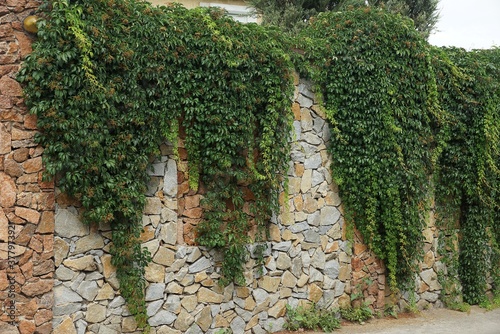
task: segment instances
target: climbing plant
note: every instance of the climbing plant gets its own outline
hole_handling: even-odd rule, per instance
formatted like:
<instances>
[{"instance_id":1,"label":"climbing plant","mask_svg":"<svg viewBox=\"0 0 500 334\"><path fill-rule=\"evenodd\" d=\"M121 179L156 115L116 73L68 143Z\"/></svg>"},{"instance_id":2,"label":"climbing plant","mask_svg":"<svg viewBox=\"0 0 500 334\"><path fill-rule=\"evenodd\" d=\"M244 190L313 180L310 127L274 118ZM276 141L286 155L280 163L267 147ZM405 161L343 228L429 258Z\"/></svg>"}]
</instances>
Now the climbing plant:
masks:
<instances>
[{"instance_id":1,"label":"climbing plant","mask_svg":"<svg viewBox=\"0 0 500 334\"><path fill-rule=\"evenodd\" d=\"M440 121L441 113L437 105L437 90L429 55L429 46L415 30L411 21L378 9L366 8L319 14L303 32L298 47L303 50L308 72L318 86L326 113L334 134L329 147L333 159L332 170L344 202L346 222L357 227L372 250L386 263L392 289L411 282L420 255L425 209L428 205L429 176L437 143L433 139L434 128Z\"/></svg>"},{"instance_id":2,"label":"climbing plant","mask_svg":"<svg viewBox=\"0 0 500 334\"><path fill-rule=\"evenodd\" d=\"M76 197L84 207L83 218L86 223L110 223L112 227L112 263L116 266L121 292L141 327L148 327L144 296L144 269L152 256L140 244L142 211L144 207L149 163L159 152L159 145L166 140L176 143L180 125L185 129L189 163L190 184L195 190L201 181L207 189L204 202L205 218L198 231L200 244L220 248L224 254L222 282L243 281L242 268L249 231L257 225L262 231L272 212L276 211L283 172L287 166L288 150L287 140L291 124L290 99L293 91L290 59L283 50L283 41L273 30L255 25L242 25L225 16L221 11L204 9L188 10L178 5L154 7L144 2L132 0L94 0L78 1L55 0L45 2L41 9L38 37L17 78L23 83L27 106L37 116L40 133L36 140L45 148L44 158L47 174L55 176L60 189ZM251 189L254 198L248 210L243 210L243 185Z\"/></svg>"},{"instance_id":3,"label":"climbing plant","mask_svg":"<svg viewBox=\"0 0 500 334\"><path fill-rule=\"evenodd\" d=\"M498 258L499 250L498 246L499 234L498 228L500 164L500 81L499 49L467 51L455 48L435 51L435 66L441 107L448 112L450 119L445 133L446 144L440 158L436 175L436 195L439 221L443 229L456 229L459 235L458 244L459 248L457 265L459 277L462 284L464 300L469 303L474 304L481 302L485 295L487 280L490 276L495 281L498 289Z\"/></svg>"}]
</instances>

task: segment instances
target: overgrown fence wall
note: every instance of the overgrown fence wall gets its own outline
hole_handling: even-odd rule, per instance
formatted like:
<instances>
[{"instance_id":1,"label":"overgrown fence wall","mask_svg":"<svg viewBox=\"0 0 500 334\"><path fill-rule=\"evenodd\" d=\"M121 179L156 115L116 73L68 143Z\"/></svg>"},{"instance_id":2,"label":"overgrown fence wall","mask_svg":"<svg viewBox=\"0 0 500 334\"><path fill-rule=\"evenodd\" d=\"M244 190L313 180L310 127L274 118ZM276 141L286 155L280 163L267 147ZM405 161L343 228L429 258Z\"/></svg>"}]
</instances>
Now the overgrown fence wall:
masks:
<instances>
[{"instance_id":1,"label":"overgrown fence wall","mask_svg":"<svg viewBox=\"0 0 500 334\"><path fill-rule=\"evenodd\" d=\"M343 216L342 202L330 171L331 158L327 151L330 131L309 84L296 78L296 90L292 108L294 115L294 132L289 135L292 148L288 173L289 181L288 198L282 193L281 212L270 224L270 240L266 242L263 272L256 264L256 259L251 257L246 265L246 283L242 286L230 285L224 288L217 284L221 259L216 251L196 246L194 242L194 228L202 216L200 201L204 191L193 192L188 187L187 157L181 141L179 146L180 160L175 161L172 145L162 145L162 158L154 163L144 211L142 241L154 257L146 272L147 286L146 299L152 333L213 333L222 328L231 328L234 333L262 333L282 329L286 305L297 306L314 302L322 307L336 307L365 302L375 310L382 311L387 303L398 303L401 308L410 302L407 294L395 299L388 297L384 266L367 248L357 232L348 241ZM32 1L10 0L0 4L0 289L1 296L0 333L140 333L120 294L110 254L110 226L85 226L80 221L81 207L77 202L54 189L53 184L41 181L43 149L35 145L36 121L23 104L21 88L14 78L23 59L30 51L31 37L22 30L22 21L38 4ZM423 246L425 256L417 282L416 305L420 308L442 305L438 299L441 289L436 275L441 268L437 252L437 232L430 214Z\"/></svg>"}]
</instances>

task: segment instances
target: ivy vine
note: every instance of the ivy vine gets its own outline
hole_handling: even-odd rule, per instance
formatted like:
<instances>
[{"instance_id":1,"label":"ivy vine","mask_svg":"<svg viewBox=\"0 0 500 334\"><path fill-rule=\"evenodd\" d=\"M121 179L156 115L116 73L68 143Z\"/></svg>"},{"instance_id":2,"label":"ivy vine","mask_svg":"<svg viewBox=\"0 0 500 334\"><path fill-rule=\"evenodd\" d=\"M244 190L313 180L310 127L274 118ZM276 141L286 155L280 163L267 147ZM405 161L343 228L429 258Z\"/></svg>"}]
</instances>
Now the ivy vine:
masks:
<instances>
[{"instance_id":1,"label":"ivy vine","mask_svg":"<svg viewBox=\"0 0 500 334\"><path fill-rule=\"evenodd\" d=\"M255 25L238 24L218 10L188 10L178 5L155 7L141 1L127 0L89 0L70 4L65 0L47 1L41 8L38 38L18 77L25 87L26 102L31 112L38 116L40 133L36 140L45 148L44 161L48 175L57 176L58 187L81 201L84 208L83 218L86 223L110 223L112 227L112 263L116 266L121 292L141 327L147 327L144 269L151 257L146 249L140 249L141 215L144 208L148 166L151 158L159 155L159 147L164 140L177 141L179 125L185 128L189 163L190 184L194 188L202 181L207 189L204 202L205 215L198 231L200 244L220 248L224 254L222 282L243 281L242 268L249 231L257 225L264 237L264 227L278 207L278 196L288 158L287 140L292 121L289 107L293 89L290 59L283 49L284 43L275 31ZM243 186L248 187L255 198L247 211L243 206Z\"/></svg>"},{"instance_id":2,"label":"ivy vine","mask_svg":"<svg viewBox=\"0 0 500 334\"><path fill-rule=\"evenodd\" d=\"M391 287L395 290L399 283L411 283L420 255L424 220L423 213L428 206L429 178L436 144L433 139L434 127L441 117L437 102L436 84L429 56L429 46L416 31L411 21L378 9L365 8L333 13L323 13L313 20L310 26L304 30L300 46L304 51L304 58L310 65L309 72L315 82L319 86L327 116L335 134L329 148L333 158L332 171L344 202L347 223L357 225L365 241L380 259L386 261Z\"/></svg>"},{"instance_id":3,"label":"ivy vine","mask_svg":"<svg viewBox=\"0 0 500 334\"><path fill-rule=\"evenodd\" d=\"M455 48L434 51L435 64L441 107L449 113L449 121L441 133L446 143L440 158L436 175L436 193L439 221L443 229L458 229L459 236L458 243L459 249L457 266L460 280L462 284L464 300L471 304L480 303L485 297L488 278L492 278L495 284L493 288L498 291L500 278L498 270L500 249L497 244L499 240L500 176L500 49L467 51Z\"/></svg>"}]
</instances>

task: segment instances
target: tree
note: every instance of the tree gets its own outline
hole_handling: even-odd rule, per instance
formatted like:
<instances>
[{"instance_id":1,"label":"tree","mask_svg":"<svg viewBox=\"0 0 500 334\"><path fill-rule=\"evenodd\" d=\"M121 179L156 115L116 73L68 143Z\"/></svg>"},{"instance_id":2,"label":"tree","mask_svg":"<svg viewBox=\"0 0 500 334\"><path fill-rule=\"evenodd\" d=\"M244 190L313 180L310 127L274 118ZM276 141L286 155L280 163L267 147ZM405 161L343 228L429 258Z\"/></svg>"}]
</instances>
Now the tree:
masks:
<instances>
[{"instance_id":1,"label":"tree","mask_svg":"<svg viewBox=\"0 0 500 334\"><path fill-rule=\"evenodd\" d=\"M256 9L257 13L262 16L262 23L266 25L273 25L278 26L289 33L294 34L305 26L309 18L316 15L320 12L329 11L338 11L349 6L372 6L383 7L387 10L394 13L399 13L410 18L414 21L416 30L420 32L424 38L428 38L430 34L434 29L439 17L438 7L439 0L248 0L248 3Z\"/></svg>"}]
</instances>

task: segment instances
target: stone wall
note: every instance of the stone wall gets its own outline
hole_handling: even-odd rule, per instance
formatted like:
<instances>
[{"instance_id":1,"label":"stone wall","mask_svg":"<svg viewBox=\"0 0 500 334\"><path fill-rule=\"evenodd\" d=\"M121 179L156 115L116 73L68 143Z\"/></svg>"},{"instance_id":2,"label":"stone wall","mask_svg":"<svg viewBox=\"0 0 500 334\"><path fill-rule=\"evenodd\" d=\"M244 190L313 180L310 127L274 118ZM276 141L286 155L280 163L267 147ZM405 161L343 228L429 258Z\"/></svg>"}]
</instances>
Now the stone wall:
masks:
<instances>
[{"instance_id":1,"label":"stone wall","mask_svg":"<svg viewBox=\"0 0 500 334\"><path fill-rule=\"evenodd\" d=\"M314 302L320 306L332 308L365 302L375 310L383 310L387 302L394 302L402 309L412 302L411 294L388 298L383 264L369 251L356 230L352 240L347 240L343 218L342 203L329 169L331 158L326 150L330 136L330 131L310 89L310 84L297 78L295 98L292 105L294 118L289 171L289 198L281 197L282 212L272 220L263 273L259 272L252 257L246 265L246 285L240 286L230 285L224 289L217 285L221 259L217 252L195 245L193 230L203 213L199 205L204 192L193 193L187 185L187 155L181 141L179 145L179 161L175 161L172 146L166 144L161 147L162 158L154 163L143 220L144 232L140 238L153 256L153 261L146 270L148 316L153 333L213 333L222 328L232 328L234 333L262 333L282 329L286 305L296 306ZM23 58L29 53L32 38L22 30L22 21L39 4L35 1L7 0L0 3L0 277L0 333L51 333L95 333L139 333L121 295L109 252L111 227L104 225L85 226L80 221L81 205L69 197L54 190L53 184L42 182L42 148L35 145L36 118L28 113L23 103L21 88L14 78ZM437 271L443 269L437 254L437 231L431 215L428 220L423 247L425 254L417 280L417 290L413 300L419 308L441 305L438 299L442 287L437 283Z\"/></svg>"},{"instance_id":2,"label":"stone wall","mask_svg":"<svg viewBox=\"0 0 500 334\"><path fill-rule=\"evenodd\" d=\"M22 99L22 90L15 78L22 60L31 52L32 37L23 30L22 23L25 17L38 6L38 1L14 0L0 1L0 302L0 333L51 333L53 299L52 295L54 270L53 252L54 208L54 184L42 182L42 157L43 149L33 142L36 131L36 117L28 113Z\"/></svg>"},{"instance_id":3,"label":"stone wall","mask_svg":"<svg viewBox=\"0 0 500 334\"><path fill-rule=\"evenodd\" d=\"M382 263L369 251L356 230L352 242L346 239L341 200L329 169L331 158L327 152L330 130L310 88L311 84L297 79L295 99L292 105L294 119L291 143L292 148L288 173L289 180L288 199L281 195L282 212L272 220L263 273L258 271L255 259L250 257L245 270L246 285L240 286L230 285L224 288L218 285L221 257L216 251L194 245L193 230L203 213L199 204L204 191L194 192L188 188L187 155L181 140L179 144L179 161L175 161L172 146L166 144L161 147L162 159L154 162L147 194L147 203L144 211L142 240L153 256L153 262L146 268L148 317L153 333L215 333L218 329L231 328L234 333L263 333L282 329L287 304L293 307L313 303L330 309L351 305L351 299L368 304L374 311L383 311L386 303L395 299L386 297L385 269ZM134 319L130 315L120 294L108 251L110 240L110 226L85 226L80 221L80 205L63 194L56 194L55 239L54 333L138 333ZM441 289L437 281L435 254L437 245L435 228L430 220L429 227L424 231L426 259L422 264L422 274L417 278L418 290L413 300L422 308L435 303ZM410 303L410 293L394 300L403 308ZM249 245L250 255L254 246Z\"/></svg>"}]
</instances>

